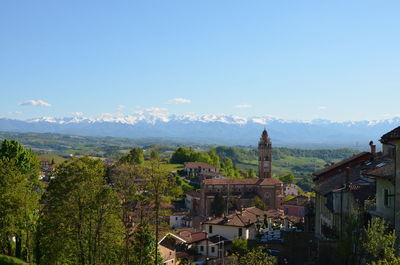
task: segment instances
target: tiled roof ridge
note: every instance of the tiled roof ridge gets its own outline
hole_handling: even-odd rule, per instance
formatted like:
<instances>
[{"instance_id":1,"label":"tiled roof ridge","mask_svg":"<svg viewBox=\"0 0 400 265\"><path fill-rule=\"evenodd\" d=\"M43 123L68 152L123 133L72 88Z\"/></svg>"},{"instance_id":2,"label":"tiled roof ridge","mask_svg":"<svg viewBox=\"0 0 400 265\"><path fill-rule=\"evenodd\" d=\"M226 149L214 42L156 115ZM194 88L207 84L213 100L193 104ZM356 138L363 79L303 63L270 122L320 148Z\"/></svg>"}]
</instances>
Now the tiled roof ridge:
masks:
<instances>
[{"instance_id":1,"label":"tiled roof ridge","mask_svg":"<svg viewBox=\"0 0 400 265\"><path fill-rule=\"evenodd\" d=\"M342 160L334 164L321 169L312 174L317 176L327 172L334 169L335 168L342 166L347 163L351 162L351 161L356 159L364 155L369 154L369 152L361 152L359 153L354 155L348 158Z\"/></svg>"}]
</instances>

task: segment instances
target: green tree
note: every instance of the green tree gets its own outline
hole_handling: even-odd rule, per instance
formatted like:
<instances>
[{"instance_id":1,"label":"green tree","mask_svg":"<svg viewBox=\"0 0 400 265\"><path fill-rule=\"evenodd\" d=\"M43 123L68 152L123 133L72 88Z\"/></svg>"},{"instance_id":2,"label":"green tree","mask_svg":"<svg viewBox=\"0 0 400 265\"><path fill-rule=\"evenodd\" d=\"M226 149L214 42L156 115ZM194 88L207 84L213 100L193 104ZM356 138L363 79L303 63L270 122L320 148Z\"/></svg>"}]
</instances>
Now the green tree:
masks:
<instances>
[{"instance_id":1,"label":"green tree","mask_svg":"<svg viewBox=\"0 0 400 265\"><path fill-rule=\"evenodd\" d=\"M158 152L156 150L152 149L150 152L150 159L155 161L159 161L160 160L160 156Z\"/></svg>"},{"instance_id":2,"label":"green tree","mask_svg":"<svg viewBox=\"0 0 400 265\"><path fill-rule=\"evenodd\" d=\"M170 198L171 186L173 183L173 175L169 172L162 169L159 162L153 162L149 164L151 165L145 167L144 182L145 184L146 182L144 196L146 201L152 205L154 210L155 234L155 238L159 239L160 224L161 216L163 215L161 207L161 204L165 202L170 202L171 196ZM158 246L156 243L154 254L154 264L159 264L160 258L158 252Z\"/></svg>"},{"instance_id":3,"label":"green tree","mask_svg":"<svg viewBox=\"0 0 400 265\"><path fill-rule=\"evenodd\" d=\"M1 145L0 150L0 247L0 251L9 255L14 255L27 261L32 261L33 237L35 230L37 218L37 211L39 207L39 201L42 190L42 185L38 178L39 172L39 161L36 155L30 149L26 149L16 141L12 140L4 140ZM12 242L15 237L15 244Z\"/></svg>"},{"instance_id":4,"label":"green tree","mask_svg":"<svg viewBox=\"0 0 400 265\"><path fill-rule=\"evenodd\" d=\"M295 177L290 173L279 177L279 180L286 184L293 184L295 181Z\"/></svg>"},{"instance_id":5,"label":"green tree","mask_svg":"<svg viewBox=\"0 0 400 265\"><path fill-rule=\"evenodd\" d=\"M120 161L122 163L127 163L137 165L143 164L144 160L143 150L141 148L137 147L133 148L132 148L129 153L121 158Z\"/></svg>"},{"instance_id":6,"label":"green tree","mask_svg":"<svg viewBox=\"0 0 400 265\"><path fill-rule=\"evenodd\" d=\"M369 223L362 241L362 247L366 253L365 258L368 264L374 265L381 264L400 264L400 258L395 256L396 251L395 247L396 237L395 231L388 228L388 227L382 219L376 218L373 223Z\"/></svg>"},{"instance_id":7,"label":"green tree","mask_svg":"<svg viewBox=\"0 0 400 265\"><path fill-rule=\"evenodd\" d=\"M237 256L241 256L245 255L248 251L248 241L240 237L236 238L232 241L232 243L231 252Z\"/></svg>"},{"instance_id":8,"label":"green tree","mask_svg":"<svg viewBox=\"0 0 400 265\"><path fill-rule=\"evenodd\" d=\"M83 265L102 264L120 264L123 233L123 227L120 218L121 212L120 201L112 188L105 183L105 164L100 160L92 159L87 157L69 160L58 166L55 178L51 181L43 198L44 206L39 220L38 237L38 264L79 264Z\"/></svg>"},{"instance_id":9,"label":"green tree","mask_svg":"<svg viewBox=\"0 0 400 265\"><path fill-rule=\"evenodd\" d=\"M143 224L139 224L135 231L133 235L134 240L133 241L132 254L133 252L132 263L129 264L140 265L145 265L162 264L162 259L158 250L156 238L154 235L154 232L148 224L144 223ZM155 264L155 254L158 258ZM157 249L157 253L153 252Z\"/></svg>"},{"instance_id":10,"label":"green tree","mask_svg":"<svg viewBox=\"0 0 400 265\"><path fill-rule=\"evenodd\" d=\"M220 159L218 155L215 150L216 149L210 149L208 152L208 153L210 160L210 164L215 165L213 166L219 167L220 165Z\"/></svg>"},{"instance_id":11,"label":"green tree","mask_svg":"<svg viewBox=\"0 0 400 265\"><path fill-rule=\"evenodd\" d=\"M222 215L226 209L226 203L223 197L220 193L217 193L214 198L211 204L213 214L218 217L222 216Z\"/></svg>"},{"instance_id":12,"label":"green tree","mask_svg":"<svg viewBox=\"0 0 400 265\"><path fill-rule=\"evenodd\" d=\"M175 150L175 151L172 155L170 162L173 164L182 164L185 162L191 162L190 159L190 151L185 147L180 147Z\"/></svg>"},{"instance_id":13,"label":"green tree","mask_svg":"<svg viewBox=\"0 0 400 265\"><path fill-rule=\"evenodd\" d=\"M121 218L124 226L124 247L123 254L126 265L136 263L132 263L132 256L134 253L132 249L132 239L131 235L132 231L132 202L142 202L143 200L141 195L144 191L143 185L140 185L142 181L143 170L141 166L134 165L126 163L120 163L111 168L111 181L122 205L122 214ZM145 223L143 220L145 213L140 210L138 220L134 220L140 224Z\"/></svg>"},{"instance_id":14,"label":"green tree","mask_svg":"<svg viewBox=\"0 0 400 265\"><path fill-rule=\"evenodd\" d=\"M246 175L246 178L256 178L257 176L255 171L254 168L249 168Z\"/></svg>"},{"instance_id":15,"label":"green tree","mask_svg":"<svg viewBox=\"0 0 400 265\"><path fill-rule=\"evenodd\" d=\"M361 246L363 229L363 220L361 216L355 215L350 215L345 218L347 223L345 224L343 234L338 243L339 251L342 257L346 260L348 265L359 264L360 262L361 254L362 250Z\"/></svg>"},{"instance_id":16,"label":"green tree","mask_svg":"<svg viewBox=\"0 0 400 265\"><path fill-rule=\"evenodd\" d=\"M258 208L258 209L265 210L267 205L265 203L259 196L255 196L253 200L253 202L254 206Z\"/></svg>"},{"instance_id":17,"label":"green tree","mask_svg":"<svg viewBox=\"0 0 400 265\"><path fill-rule=\"evenodd\" d=\"M268 254L268 252L265 248L261 247L259 247L254 249L241 256L235 255L235 260L234 265L250 265L248 264L255 265L272 265L276 264L276 258Z\"/></svg>"}]
</instances>

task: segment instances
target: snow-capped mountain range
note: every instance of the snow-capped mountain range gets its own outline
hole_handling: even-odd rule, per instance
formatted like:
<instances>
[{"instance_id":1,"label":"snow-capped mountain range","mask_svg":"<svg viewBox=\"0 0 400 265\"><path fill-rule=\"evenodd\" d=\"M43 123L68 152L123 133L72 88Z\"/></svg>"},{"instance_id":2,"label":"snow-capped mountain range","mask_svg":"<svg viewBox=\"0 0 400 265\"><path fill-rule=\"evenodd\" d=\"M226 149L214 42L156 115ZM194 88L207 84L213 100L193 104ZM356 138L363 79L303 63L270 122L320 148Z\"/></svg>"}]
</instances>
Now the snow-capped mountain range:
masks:
<instances>
[{"instance_id":1,"label":"snow-capped mountain range","mask_svg":"<svg viewBox=\"0 0 400 265\"><path fill-rule=\"evenodd\" d=\"M336 122L325 120L297 121L293 120L286 120L269 116L247 118L231 115L168 115L156 110L152 112L139 112L134 115L112 114L104 114L96 118L91 118L80 116L65 118L44 117L30 120L19 120L4 118L0 118L0 131L50 133L56 133L89 136L103 136L137 138L147 138L151 137L209 144L242 145L256 145L261 131L266 128L275 146L282 146L308 148L316 148L349 147L361 149L366 149L370 140L377 141L385 133L400 125L400 117L385 120Z\"/></svg>"}]
</instances>

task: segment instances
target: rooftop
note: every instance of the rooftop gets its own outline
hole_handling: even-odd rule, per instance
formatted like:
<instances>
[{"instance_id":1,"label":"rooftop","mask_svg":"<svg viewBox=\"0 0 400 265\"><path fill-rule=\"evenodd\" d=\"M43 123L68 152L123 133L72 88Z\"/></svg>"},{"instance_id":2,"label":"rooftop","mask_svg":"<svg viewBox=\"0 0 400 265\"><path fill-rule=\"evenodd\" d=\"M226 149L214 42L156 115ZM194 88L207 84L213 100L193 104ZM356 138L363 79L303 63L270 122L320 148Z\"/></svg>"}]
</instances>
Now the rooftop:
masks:
<instances>
[{"instance_id":1,"label":"rooftop","mask_svg":"<svg viewBox=\"0 0 400 265\"><path fill-rule=\"evenodd\" d=\"M383 135L380 140L382 143L386 143L392 140L400 139L400 126Z\"/></svg>"},{"instance_id":2,"label":"rooftop","mask_svg":"<svg viewBox=\"0 0 400 265\"><path fill-rule=\"evenodd\" d=\"M259 209L255 207L248 207L250 208L246 208L241 211L237 211L224 217L220 217L209 220L204 222L204 224L223 225L227 226L246 227L264 219L264 215L268 215L268 211L266 211Z\"/></svg>"},{"instance_id":3,"label":"rooftop","mask_svg":"<svg viewBox=\"0 0 400 265\"><path fill-rule=\"evenodd\" d=\"M195 230L192 228L185 228L183 229L177 230L177 232L175 234L186 241L186 243L193 243L198 242L205 239L207 236L208 235L204 232L199 232Z\"/></svg>"},{"instance_id":4,"label":"rooftop","mask_svg":"<svg viewBox=\"0 0 400 265\"><path fill-rule=\"evenodd\" d=\"M319 170L313 173L314 176L319 176L324 174L332 170L339 168L359 159L365 156L371 155L371 153L367 152L362 152L353 156L343 160L339 162L326 167Z\"/></svg>"},{"instance_id":5,"label":"rooftop","mask_svg":"<svg viewBox=\"0 0 400 265\"><path fill-rule=\"evenodd\" d=\"M298 196L296 196L296 197L284 202L283 205L303 206L304 206L310 202L313 198L307 197L309 196L300 195Z\"/></svg>"},{"instance_id":6,"label":"rooftop","mask_svg":"<svg viewBox=\"0 0 400 265\"><path fill-rule=\"evenodd\" d=\"M217 168L213 165L207 163L201 162L185 162L184 165L185 168L191 168L196 169L200 167L201 168L215 169Z\"/></svg>"},{"instance_id":7,"label":"rooftop","mask_svg":"<svg viewBox=\"0 0 400 265\"><path fill-rule=\"evenodd\" d=\"M267 178L263 179L257 178L248 178L246 179L207 179L203 181L204 185L250 185L271 186L278 185L282 184L282 182L274 178Z\"/></svg>"}]
</instances>

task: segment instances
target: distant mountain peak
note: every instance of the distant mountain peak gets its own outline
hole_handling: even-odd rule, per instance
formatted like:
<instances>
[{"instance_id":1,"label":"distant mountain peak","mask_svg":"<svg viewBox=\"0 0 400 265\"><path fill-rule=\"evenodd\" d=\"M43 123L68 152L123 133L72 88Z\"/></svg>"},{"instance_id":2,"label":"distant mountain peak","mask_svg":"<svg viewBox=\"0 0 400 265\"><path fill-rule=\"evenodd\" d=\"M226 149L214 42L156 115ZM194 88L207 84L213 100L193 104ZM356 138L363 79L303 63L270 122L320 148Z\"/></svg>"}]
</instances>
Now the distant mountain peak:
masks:
<instances>
[{"instance_id":1,"label":"distant mountain peak","mask_svg":"<svg viewBox=\"0 0 400 265\"><path fill-rule=\"evenodd\" d=\"M367 121L356 121L336 122L323 119L317 119L309 121L286 120L271 116L264 116L245 118L236 115L216 114L196 115L192 114L180 115L169 115L163 110L154 108L144 112L138 112L131 115L125 115L121 113L106 113L94 118L79 116L62 118L44 117L24 121L4 118L0 118L0 131L51 133L61 133L88 136L107 136L137 138L150 137L159 137L167 139L179 139L192 142L211 144L246 145L254 145L262 130L266 127L274 145L293 147L309 148L313 146L326 147L332 146L345 147L354 147L367 146L370 140L377 140L385 133L400 125L400 118L393 118L385 120Z\"/></svg>"}]
</instances>

